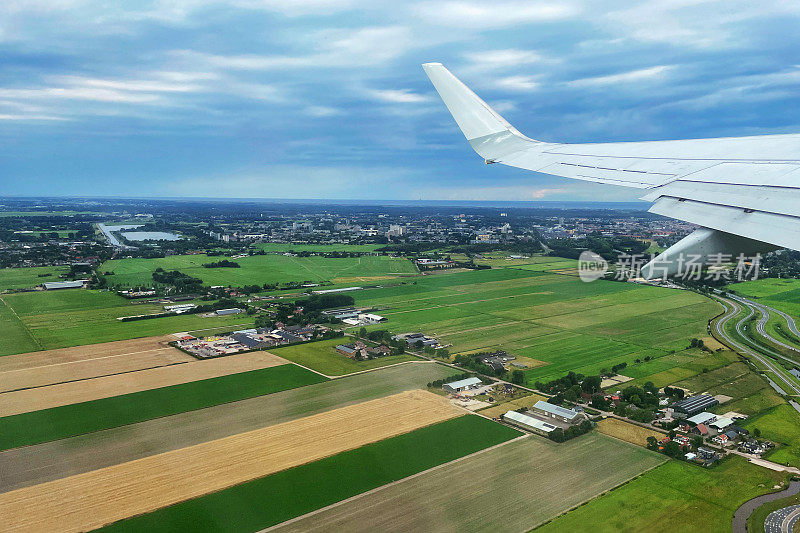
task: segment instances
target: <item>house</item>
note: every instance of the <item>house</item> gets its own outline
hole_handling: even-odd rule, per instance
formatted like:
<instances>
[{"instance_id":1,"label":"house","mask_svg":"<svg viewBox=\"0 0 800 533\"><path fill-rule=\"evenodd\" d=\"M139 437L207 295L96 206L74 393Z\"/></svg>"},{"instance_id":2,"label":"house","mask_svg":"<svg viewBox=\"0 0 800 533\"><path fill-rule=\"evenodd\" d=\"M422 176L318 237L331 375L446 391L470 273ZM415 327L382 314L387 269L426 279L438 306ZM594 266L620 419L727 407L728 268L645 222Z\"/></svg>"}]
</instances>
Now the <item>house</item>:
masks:
<instances>
[{"instance_id":1,"label":"house","mask_svg":"<svg viewBox=\"0 0 800 533\"><path fill-rule=\"evenodd\" d=\"M704 462L707 465L712 463L719 459L718 454L713 450L709 448L705 447L699 447L696 452L697 458Z\"/></svg>"},{"instance_id":2,"label":"house","mask_svg":"<svg viewBox=\"0 0 800 533\"><path fill-rule=\"evenodd\" d=\"M694 460L697 456L695 453L689 452L685 454L685 458L687 461L691 461Z\"/></svg>"},{"instance_id":3,"label":"house","mask_svg":"<svg viewBox=\"0 0 800 533\"><path fill-rule=\"evenodd\" d=\"M454 393L462 392L474 388L481 386L482 382L478 377L472 377L445 384L441 388L447 392Z\"/></svg>"},{"instance_id":4,"label":"house","mask_svg":"<svg viewBox=\"0 0 800 533\"><path fill-rule=\"evenodd\" d=\"M692 431L702 436L707 436L709 433L708 427L704 424L698 424Z\"/></svg>"},{"instance_id":5,"label":"house","mask_svg":"<svg viewBox=\"0 0 800 533\"><path fill-rule=\"evenodd\" d=\"M720 434L712 438L712 441L720 445L724 445L728 443L729 439L727 435L723 433Z\"/></svg>"},{"instance_id":6,"label":"house","mask_svg":"<svg viewBox=\"0 0 800 533\"><path fill-rule=\"evenodd\" d=\"M533 412L544 416L573 424L580 422L583 417L582 413L543 401L540 400L536 402L532 408Z\"/></svg>"},{"instance_id":7,"label":"house","mask_svg":"<svg viewBox=\"0 0 800 533\"><path fill-rule=\"evenodd\" d=\"M733 430L729 430L724 433L724 435L728 437L728 441L731 442L736 440L739 436L738 432L737 432Z\"/></svg>"}]
</instances>

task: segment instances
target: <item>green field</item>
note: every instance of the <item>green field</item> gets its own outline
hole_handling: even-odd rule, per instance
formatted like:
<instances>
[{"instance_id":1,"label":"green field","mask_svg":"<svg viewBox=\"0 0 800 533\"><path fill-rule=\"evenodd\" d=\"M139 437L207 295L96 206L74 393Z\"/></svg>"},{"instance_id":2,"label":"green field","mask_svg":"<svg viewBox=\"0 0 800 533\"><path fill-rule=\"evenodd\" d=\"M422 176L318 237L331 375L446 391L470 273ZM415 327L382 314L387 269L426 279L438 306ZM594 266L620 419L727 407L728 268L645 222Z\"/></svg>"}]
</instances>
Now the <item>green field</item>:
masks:
<instances>
[{"instance_id":1,"label":"green field","mask_svg":"<svg viewBox=\"0 0 800 533\"><path fill-rule=\"evenodd\" d=\"M525 531L590 499L665 461L665 456L595 433L560 444L534 437L518 440L430 472L278 528L279 533L314 531ZM586 528L576 531L590 531Z\"/></svg>"},{"instance_id":2,"label":"green field","mask_svg":"<svg viewBox=\"0 0 800 533\"><path fill-rule=\"evenodd\" d=\"M8 451L0 456L0 492L40 483L152 455L278 424L314 414L414 389L424 388L426 383L462 373L455 369L434 363L416 362L313 384L229 403L136 423ZM81 450L80 461L75 459L74 450Z\"/></svg>"},{"instance_id":3,"label":"green field","mask_svg":"<svg viewBox=\"0 0 800 533\"><path fill-rule=\"evenodd\" d=\"M60 274L66 273L69 269L66 267L28 267L24 268L4 268L0 269L0 292L10 289L17 289L32 288L45 282L56 281L60 281Z\"/></svg>"},{"instance_id":4,"label":"green field","mask_svg":"<svg viewBox=\"0 0 800 533\"><path fill-rule=\"evenodd\" d=\"M31 351L89 344L225 326L241 326L253 324L253 318L245 315L235 315L205 318L192 314L188 314L140 321L120 322L117 317L151 313L164 311L160 305L136 304L119 296L113 292L77 289L55 291L40 291L0 295L0 323L3 327L3 342L0 346L0 356Z\"/></svg>"},{"instance_id":5,"label":"green field","mask_svg":"<svg viewBox=\"0 0 800 533\"><path fill-rule=\"evenodd\" d=\"M725 289L788 313L796 319L800 318L800 280L794 279L765 278L757 280L726 285Z\"/></svg>"},{"instance_id":6,"label":"green field","mask_svg":"<svg viewBox=\"0 0 800 533\"><path fill-rule=\"evenodd\" d=\"M175 414L299 387L324 381L323 377L294 365L288 364L278 366L128 394L47 409L0 418L0 450L51 441Z\"/></svg>"},{"instance_id":7,"label":"green field","mask_svg":"<svg viewBox=\"0 0 800 533\"><path fill-rule=\"evenodd\" d=\"M571 370L589 375L624 361L632 368L634 360L649 356L657 360L687 347L691 338L706 336L706 320L719 312L719 305L695 293L634 284L603 281L584 283L576 276L526 269L522 266L421 277L397 286L353 292L356 304L378 306L389 321L380 327L394 332L419 331L436 336L444 344L452 344L451 352L504 349L515 355L543 361L548 364L526 371L528 383L559 377ZM696 355L689 353L687 361Z\"/></svg>"},{"instance_id":8,"label":"green field","mask_svg":"<svg viewBox=\"0 0 800 533\"><path fill-rule=\"evenodd\" d=\"M708 532L730 532L733 513L744 502L756 496L773 491L773 486L782 482L785 475L749 463L741 457L733 456L715 468L707 469L685 462L673 460L590 502L569 512L536 530L541 533L571 531L584 531L590 523L592 531L618 532L622 531L677 532L703 531Z\"/></svg>"},{"instance_id":9,"label":"green field","mask_svg":"<svg viewBox=\"0 0 800 533\"><path fill-rule=\"evenodd\" d=\"M306 251L316 253L337 252L364 253L373 252L385 245L379 244L304 244L282 243L256 243L251 248L275 253L296 252Z\"/></svg>"},{"instance_id":10,"label":"green field","mask_svg":"<svg viewBox=\"0 0 800 533\"><path fill-rule=\"evenodd\" d=\"M318 256L302 257L269 254L252 256L235 259L241 268L206 268L201 265L224 259L218 256L184 255L153 259L123 259L107 261L97 269L102 273L113 272L105 277L110 286L153 286L152 273L159 267L165 270L177 270L202 280L209 285L235 286L272 284L290 282L319 282L339 279L387 277L418 274L417 269L412 262L404 258L394 258L387 256L366 256L351 258L327 258Z\"/></svg>"},{"instance_id":11,"label":"green field","mask_svg":"<svg viewBox=\"0 0 800 533\"><path fill-rule=\"evenodd\" d=\"M752 432L753 428L760 428L762 437L783 445L763 456L769 460L783 464L800 467L800 414L789 404L783 403L765 411L758 415L747 420L743 426Z\"/></svg>"},{"instance_id":12,"label":"green field","mask_svg":"<svg viewBox=\"0 0 800 533\"><path fill-rule=\"evenodd\" d=\"M405 354L382 357L364 361L357 361L349 358L337 352L334 347L340 344L352 342L352 338L346 337L270 349L271 353L330 376L338 376L398 363L406 361L418 360L416 356Z\"/></svg>"},{"instance_id":13,"label":"green field","mask_svg":"<svg viewBox=\"0 0 800 533\"><path fill-rule=\"evenodd\" d=\"M184 531L191 532L214 531L256 531L427 469L521 435L517 431L474 415L466 415L281 472L107 526L103 531Z\"/></svg>"}]
</instances>

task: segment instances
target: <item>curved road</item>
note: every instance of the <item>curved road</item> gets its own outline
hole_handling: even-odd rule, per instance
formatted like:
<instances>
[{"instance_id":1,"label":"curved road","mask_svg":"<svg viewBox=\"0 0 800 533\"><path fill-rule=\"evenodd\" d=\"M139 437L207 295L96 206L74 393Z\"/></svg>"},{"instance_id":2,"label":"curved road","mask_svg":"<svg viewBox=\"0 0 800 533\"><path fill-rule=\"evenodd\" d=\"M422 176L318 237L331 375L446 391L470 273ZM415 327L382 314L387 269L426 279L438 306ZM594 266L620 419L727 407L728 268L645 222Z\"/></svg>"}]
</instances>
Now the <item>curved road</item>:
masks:
<instances>
[{"instance_id":1,"label":"curved road","mask_svg":"<svg viewBox=\"0 0 800 533\"><path fill-rule=\"evenodd\" d=\"M726 309L725 313L715 324L715 329L720 338L724 340L726 344L747 355L755 359L771 371L778 380L786 384L787 388L796 394L800 394L800 387L778 370L775 364L767 357L759 353L750 347L734 340L725 330L725 325L743 309L736 301L729 300L721 297L717 297L720 302ZM743 324L755 314L756 309L744 302L741 303L749 309L749 313L735 324L735 329L743 341L747 342L742 329ZM779 357L786 358L778 354L774 354Z\"/></svg>"},{"instance_id":2,"label":"curved road","mask_svg":"<svg viewBox=\"0 0 800 533\"><path fill-rule=\"evenodd\" d=\"M793 505L774 511L767 516L764 526L765 533L792 533L795 522L800 518L800 505Z\"/></svg>"},{"instance_id":3,"label":"curved road","mask_svg":"<svg viewBox=\"0 0 800 533\"><path fill-rule=\"evenodd\" d=\"M794 346L789 345L773 337L765 330L765 326L770 317L770 312L774 312L785 319L790 330L794 333L796 330L796 325L792 317L776 309L767 306L763 304L756 303L741 297L730 295L731 298L749 307L754 308L761 312L762 316L756 326L758 333L775 344L800 354L800 349ZM793 363L797 362L783 356L779 356Z\"/></svg>"},{"instance_id":4,"label":"curved road","mask_svg":"<svg viewBox=\"0 0 800 533\"><path fill-rule=\"evenodd\" d=\"M744 503L735 511L732 523L732 528L734 533L747 533L746 524L747 520L755 510L766 503L790 496L800 493L800 481L793 480L786 489L781 491L756 497ZM769 516L765 523L765 527L766 533L777 533L781 529L775 530L767 528L769 522Z\"/></svg>"}]
</instances>

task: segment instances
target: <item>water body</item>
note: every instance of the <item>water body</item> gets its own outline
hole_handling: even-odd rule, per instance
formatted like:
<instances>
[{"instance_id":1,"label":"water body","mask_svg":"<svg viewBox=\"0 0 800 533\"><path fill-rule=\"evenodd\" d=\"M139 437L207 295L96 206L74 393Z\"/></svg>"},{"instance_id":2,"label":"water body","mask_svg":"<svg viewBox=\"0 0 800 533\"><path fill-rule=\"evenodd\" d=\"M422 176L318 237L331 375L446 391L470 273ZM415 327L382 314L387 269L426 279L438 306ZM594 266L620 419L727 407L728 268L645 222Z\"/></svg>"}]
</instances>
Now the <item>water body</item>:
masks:
<instances>
[{"instance_id":1,"label":"water body","mask_svg":"<svg viewBox=\"0 0 800 533\"><path fill-rule=\"evenodd\" d=\"M132 241L141 241L154 240L156 241L160 240L173 241L180 240L181 236L173 233L165 232L150 232L144 231L134 232L124 231L120 234L126 239Z\"/></svg>"}]
</instances>

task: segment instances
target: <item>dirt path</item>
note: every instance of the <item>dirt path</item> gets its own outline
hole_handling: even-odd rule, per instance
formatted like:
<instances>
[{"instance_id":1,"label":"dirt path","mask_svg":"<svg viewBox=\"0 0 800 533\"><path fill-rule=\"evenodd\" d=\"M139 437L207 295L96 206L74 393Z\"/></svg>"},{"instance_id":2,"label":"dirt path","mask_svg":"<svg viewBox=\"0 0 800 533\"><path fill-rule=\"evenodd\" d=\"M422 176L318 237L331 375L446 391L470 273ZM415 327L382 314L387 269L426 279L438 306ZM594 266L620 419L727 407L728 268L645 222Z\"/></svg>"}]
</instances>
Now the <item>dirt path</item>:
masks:
<instances>
[{"instance_id":1,"label":"dirt path","mask_svg":"<svg viewBox=\"0 0 800 533\"><path fill-rule=\"evenodd\" d=\"M6 531L53 531L74 532L90 530L115 521L147 512L282 470L461 415L462 411L450 405L447 399L429 392L417 390L341 408L289 422L106 468L10 492L0 495L0 511Z\"/></svg>"}]
</instances>

